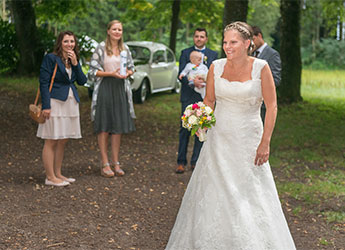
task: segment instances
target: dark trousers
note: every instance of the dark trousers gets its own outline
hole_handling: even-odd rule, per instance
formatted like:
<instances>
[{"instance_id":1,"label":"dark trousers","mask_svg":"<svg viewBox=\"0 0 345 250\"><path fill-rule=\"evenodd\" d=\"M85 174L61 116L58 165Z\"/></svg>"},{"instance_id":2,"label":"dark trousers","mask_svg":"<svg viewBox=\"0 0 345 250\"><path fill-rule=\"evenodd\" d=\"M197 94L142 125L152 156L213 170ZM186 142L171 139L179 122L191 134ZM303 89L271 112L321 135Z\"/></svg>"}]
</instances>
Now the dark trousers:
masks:
<instances>
[{"instance_id":1,"label":"dark trousers","mask_svg":"<svg viewBox=\"0 0 345 250\"><path fill-rule=\"evenodd\" d=\"M182 127L182 122L180 123L179 140L178 155L177 162L178 164L187 165L187 151L191 132L186 129ZM200 153L201 148L204 142L200 142L197 136L195 134L193 152L190 163L191 165L195 165ZM185 109L190 103L182 103L182 116Z\"/></svg>"}]
</instances>

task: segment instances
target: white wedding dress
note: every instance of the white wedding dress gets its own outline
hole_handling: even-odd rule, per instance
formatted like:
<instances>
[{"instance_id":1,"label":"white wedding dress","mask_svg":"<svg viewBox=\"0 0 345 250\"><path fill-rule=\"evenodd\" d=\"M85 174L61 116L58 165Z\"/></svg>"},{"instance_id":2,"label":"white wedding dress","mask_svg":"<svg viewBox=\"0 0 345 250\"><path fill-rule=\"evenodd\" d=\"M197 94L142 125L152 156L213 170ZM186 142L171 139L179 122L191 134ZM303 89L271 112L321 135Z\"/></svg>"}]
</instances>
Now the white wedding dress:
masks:
<instances>
[{"instance_id":1,"label":"white wedding dress","mask_svg":"<svg viewBox=\"0 0 345 250\"><path fill-rule=\"evenodd\" d=\"M254 165L255 154L263 133L263 127L260 115L260 110L262 102L261 79L261 70L268 63L259 59L255 59L252 70L251 80L244 82L229 81L221 77L227 59L214 60L214 71L216 102L215 115L217 124L207 132L207 140L204 144L186 191L174 226L165 250L293 250L295 246L283 213L269 163L259 166Z\"/></svg>"}]
</instances>

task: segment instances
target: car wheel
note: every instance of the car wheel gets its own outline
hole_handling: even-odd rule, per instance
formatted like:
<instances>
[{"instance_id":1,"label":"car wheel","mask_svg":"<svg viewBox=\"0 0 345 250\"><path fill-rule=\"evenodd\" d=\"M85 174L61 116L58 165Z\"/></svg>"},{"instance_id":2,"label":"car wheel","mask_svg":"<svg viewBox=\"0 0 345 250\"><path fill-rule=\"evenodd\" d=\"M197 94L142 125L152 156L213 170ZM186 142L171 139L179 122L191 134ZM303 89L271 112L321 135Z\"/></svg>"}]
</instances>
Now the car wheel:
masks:
<instances>
[{"instance_id":1,"label":"car wheel","mask_svg":"<svg viewBox=\"0 0 345 250\"><path fill-rule=\"evenodd\" d=\"M134 98L136 103L144 103L148 96L149 92L149 84L148 79L145 78L142 82L138 90L134 92Z\"/></svg>"},{"instance_id":2,"label":"car wheel","mask_svg":"<svg viewBox=\"0 0 345 250\"><path fill-rule=\"evenodd\" d=\"M176 93L179 94L181 90L181 82L178 80L177 79L175 86L175 87L172 91L172 93Z\"/></svg>"}]
</instances>

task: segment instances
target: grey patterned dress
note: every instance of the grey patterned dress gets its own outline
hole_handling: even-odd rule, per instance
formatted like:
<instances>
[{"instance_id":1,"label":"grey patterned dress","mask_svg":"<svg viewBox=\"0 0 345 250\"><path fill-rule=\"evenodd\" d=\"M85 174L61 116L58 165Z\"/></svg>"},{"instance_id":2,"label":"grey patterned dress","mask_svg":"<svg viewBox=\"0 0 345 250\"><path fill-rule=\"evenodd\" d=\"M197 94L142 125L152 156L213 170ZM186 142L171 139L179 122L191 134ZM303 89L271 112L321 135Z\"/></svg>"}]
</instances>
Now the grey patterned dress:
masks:
<instances>
[{"instance_id":1,"label":"grey patterned dress","mask_svg":"<svg viewBox=\"0 0 345 250\"><path fill-rule=\"evenodd\" d=\"M97 71L105 71L104 67L105 51L105 43L103 42L99 44L92 56L88 75L89 79L93 84L94 91L93 92L91 107L91 118L94 122L94 133L105 132L113 134L120 134L135 131L134 120L135 116L132 99L132 93L129 80L127 79L124 80L111 77L100 77L96 76ZM129 50L127 46L125 46L128 55L127 60L127 69L134 71L134 64Z\"/></svg>"}]
</instances>

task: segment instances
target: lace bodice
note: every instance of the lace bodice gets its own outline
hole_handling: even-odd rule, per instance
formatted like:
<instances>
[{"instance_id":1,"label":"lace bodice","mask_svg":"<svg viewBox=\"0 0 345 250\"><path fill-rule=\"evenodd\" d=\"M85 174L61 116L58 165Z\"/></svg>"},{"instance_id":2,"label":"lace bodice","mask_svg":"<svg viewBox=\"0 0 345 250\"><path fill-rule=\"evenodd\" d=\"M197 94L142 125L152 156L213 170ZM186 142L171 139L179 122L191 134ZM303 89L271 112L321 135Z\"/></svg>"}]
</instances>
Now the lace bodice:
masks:
<instances>
[{"instance_id":1,"label":"lace bodice","mask_svg":"<svg viewBox=\"0 0 345 250\"><path fill-rule=\"evenodd\" d=\"M254 109L261 105L263 98L262 99L261 82L261 70L267 63L265 60L255 59L253 63L251 75L251 80L243 82L235 81L229 81L221 77L223 73L224 68L227 59L220 59L213 62L214 66L215 92L217 103L221 103L224 101L226 105L235 105L252 106Z\"/></svg>"}]
</instances>

